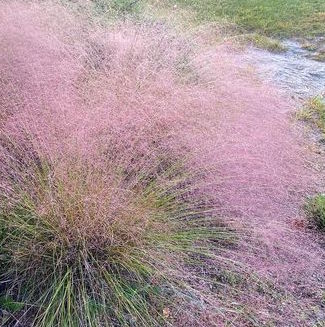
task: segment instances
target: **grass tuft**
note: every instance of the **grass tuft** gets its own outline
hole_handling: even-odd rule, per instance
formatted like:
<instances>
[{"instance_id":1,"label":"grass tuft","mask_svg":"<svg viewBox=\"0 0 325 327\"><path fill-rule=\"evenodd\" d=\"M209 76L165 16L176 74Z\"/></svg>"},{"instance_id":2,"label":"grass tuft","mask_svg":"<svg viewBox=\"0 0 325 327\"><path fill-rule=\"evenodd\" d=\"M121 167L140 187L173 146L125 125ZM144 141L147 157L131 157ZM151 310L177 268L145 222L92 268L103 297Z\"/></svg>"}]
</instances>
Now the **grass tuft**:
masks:
<instances>
[{"instance_id":1,"label":"grass tuft","mask_svg":"<svg viewBox=\"0 0 325 327\"><path fill-rule=\"evenodd\" d=\"M298 111L297 116L298 119L303 121L310 122L324 134L325 134L325 104L324 100L322 96L316 96L306 102L302 109Z\"/></svg>"},{"instance_id":2,"label":"grass tuft","mask_svg":"<svg viewBox=\"0 0 325 327\"><path fill-rule=\"evenodd\" d=\"M323 194L318 194L309 200L306 205L306 210L310 219L316 226L319 230L324 231L325 229L325 195Z\"/></svg>"},{"instance_id":3,"label":"grass tuft","mask_svg":"<svg viewBox=\"0 0 325 327\"><path fill-rule=\"evenodd\" d=\"M286 47L279 41L275 39L256 33L251 33L253 34L243 34L236 37L239 41L245 44L249 44L258 48L268 50L268 51L277 53L286 51Z\"/></svg>"}]
</instances>

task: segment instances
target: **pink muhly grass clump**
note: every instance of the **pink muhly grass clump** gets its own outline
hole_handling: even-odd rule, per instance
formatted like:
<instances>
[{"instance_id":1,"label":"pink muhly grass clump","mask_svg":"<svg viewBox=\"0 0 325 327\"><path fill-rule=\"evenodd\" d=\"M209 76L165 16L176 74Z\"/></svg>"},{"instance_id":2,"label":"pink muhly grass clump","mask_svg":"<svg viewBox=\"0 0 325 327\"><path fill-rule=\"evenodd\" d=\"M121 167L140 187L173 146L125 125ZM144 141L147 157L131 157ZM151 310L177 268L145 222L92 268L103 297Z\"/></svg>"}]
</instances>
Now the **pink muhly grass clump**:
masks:
<instances>
[{"instance_id":1,"label":"pink muhly grass clump","mask_svg":"<svg viewBox=\"0 0 325 327\"><path fill-rule=\"evenodd\" d=\"M190 307L196 308L186 318L195 325L200 313L217 304L208 291L206 278L195 270L197 260L204 267L204 261L218 262L218 247L231 236L214 215L213 199L204 192L205 174L203 166L194 166L196 149L202 140L200 129L209 125L200 110L212 108L214 94L197 84L184 82L178 67L186 54L186 44L168 33L164 27L155 24L141 25L126 22L104 29L83 24L58 5L13 3L0 5L1 72L0 175L1 198L0 213L1 230L0 247L2 291L6 299L22 305L3 323L39 326L159 326L175 322Z\"/></svg>"},{"instance_id":2,"label":"pink muhly grass clump","mask_svg":"<svg viewBox=\"0 0 325 327\"><path fill-rule=\"evenodd\" d=\"M289 104L272 89L251 77L230 46L205 47L197 39L198 47L159 23L125 21L103 26L91 23L81 12L79 17L52 1L25 3L17 1L0 5L0 190L0 249L2 293L23 306L9 320L9 324L18 321L25 326L172 326L222 325L222 308L234 303L226 287L225 297L213 292L221 283L215 278L224 269L232 271L234 263L224 257L248 262L250 271L266 271L274 262L280 266L284 263L263 258L276 231L286 234L284 226L268 220L270 212L277 220L284 213L289 217L294 210L286 205L288 191L296 186L305 189L305 175L297 180L303 170L295 142L283 118ZM229 230L230 219L220 221L219 214L237 218L235 227L244 228L259 238L256 243L244 236L235 251L225 247L232 235ZM256 293L245 290L239 299L248 302L256 299ZM273 233L263 228L269 222ZM281 249L286 249L285 242L279 242ZM262 251L255 253L259 241ZM237 313L233 311L228 315L232 319Z\"/></svg>"}]
</instances>

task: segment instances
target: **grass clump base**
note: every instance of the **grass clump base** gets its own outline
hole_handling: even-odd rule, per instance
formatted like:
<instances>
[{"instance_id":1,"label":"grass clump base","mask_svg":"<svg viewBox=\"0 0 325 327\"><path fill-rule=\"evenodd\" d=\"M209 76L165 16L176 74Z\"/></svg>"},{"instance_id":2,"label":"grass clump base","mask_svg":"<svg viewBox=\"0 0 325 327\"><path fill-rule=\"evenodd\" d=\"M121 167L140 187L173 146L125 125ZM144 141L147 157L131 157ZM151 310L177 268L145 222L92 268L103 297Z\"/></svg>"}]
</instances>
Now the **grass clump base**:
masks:
<instances>
[{"instance_id":1,"label":"grass clump base","mask_svg":"<svg viewBox=\"0 0 325 327\"><path fill-rule=\"evenodd\" d=\"M20 197L15 204L2 205L0 218L1 228L1 278L4 282L6 296L14 299L13 303L20 303L29 314L25 323L37 326L128 326L134 324L138 326L162 326L165 322L164 310L173 310L176 302L180 307L185 301L199 300L199 296L191 291L189 276L191 262L199 255L202 261L213 257L213 245L219 239L227 239L227 233L201 212L199 204L182 200L188 191L177 184L182 179L171 174L151 179L150 183L143 182L131 188L120 190L125 180L118 178L108 180L103 171L86 170L84 165L77 171L75 163L59 173L47 164L35 164L32 174L37 178L21 188L15 185ZM166 180L163 185L158 179ZM171 189L178 189L181 195ZM13 317L17 309L15 305ZM118 203L122 198L124 203Z\"/></svg>"}]
</instances>

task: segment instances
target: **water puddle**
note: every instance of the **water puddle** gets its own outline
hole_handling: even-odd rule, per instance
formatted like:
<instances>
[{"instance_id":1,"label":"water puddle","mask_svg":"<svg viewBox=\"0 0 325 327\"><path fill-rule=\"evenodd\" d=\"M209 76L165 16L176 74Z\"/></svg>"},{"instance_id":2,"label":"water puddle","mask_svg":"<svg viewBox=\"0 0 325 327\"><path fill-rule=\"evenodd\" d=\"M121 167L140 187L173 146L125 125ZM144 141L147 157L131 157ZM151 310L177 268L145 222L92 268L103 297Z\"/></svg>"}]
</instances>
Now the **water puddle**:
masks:
<instances>
[{"instance_id":1,"label":"water puddle","mask_svg":"<svg viewBox=\"0 0 325 327\"><path fill-rule=\"evenodd\" d=\"M325 63L311 59L311 51L303 48L298 42L292 40L288 40L282 43L287 49L287 51L282 53L272 53L267 51L254 48L249 48L247 51L249 55L249 64L253 65L259 74L263 76L263 79L270 80L290 95L296 98L303 99L317 95L324 94L325 90Z\"/></svg>"}]
</instances>

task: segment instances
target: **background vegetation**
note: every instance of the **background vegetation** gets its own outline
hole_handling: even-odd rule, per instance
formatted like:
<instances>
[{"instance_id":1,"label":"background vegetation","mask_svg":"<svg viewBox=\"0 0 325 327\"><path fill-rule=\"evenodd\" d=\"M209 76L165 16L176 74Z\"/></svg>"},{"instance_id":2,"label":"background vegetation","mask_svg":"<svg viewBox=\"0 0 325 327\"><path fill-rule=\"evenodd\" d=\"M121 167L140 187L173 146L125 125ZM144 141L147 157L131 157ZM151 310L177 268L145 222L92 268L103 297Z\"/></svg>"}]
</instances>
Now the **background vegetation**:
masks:
<instances>
[{"instance_id":1,"label":"background vegetation","mask_svg":"<svg viewBox=\"0 0 325 327\"><path fill-rule=\"evenodd\" d=\"M198 21L219 21L223 19L229 20L237 24L241 27L248 31L254 31L271 36L289 37L298 36L323 36L325 32L325 4L323 0L286 0L288 1L276 0L269 1L261 0L181 0L177 0L169 3L178 3L183 6L188 6L196 12Z\"/></svg>"}]
</instances>

